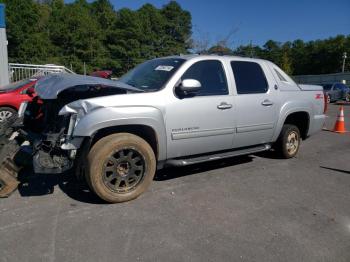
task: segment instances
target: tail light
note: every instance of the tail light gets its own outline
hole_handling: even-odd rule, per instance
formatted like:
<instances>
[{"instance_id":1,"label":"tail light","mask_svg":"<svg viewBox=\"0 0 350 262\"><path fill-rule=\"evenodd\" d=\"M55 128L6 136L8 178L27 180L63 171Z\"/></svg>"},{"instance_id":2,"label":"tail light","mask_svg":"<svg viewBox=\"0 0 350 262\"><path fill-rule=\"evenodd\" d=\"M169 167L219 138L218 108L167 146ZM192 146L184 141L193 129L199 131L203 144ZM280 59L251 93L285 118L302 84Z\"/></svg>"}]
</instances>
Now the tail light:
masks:
<instances>
[{"instance_id":1,"label":"tail light","mask_svg":"<svg viewBox=\"0 0 350 262\"><path fill-rule=\"evenodd\" d=\"M325 94L323 95L324 99L324 109L323 114L326 114L328 107L327 95Z\"/></svg>"}]
</instances>

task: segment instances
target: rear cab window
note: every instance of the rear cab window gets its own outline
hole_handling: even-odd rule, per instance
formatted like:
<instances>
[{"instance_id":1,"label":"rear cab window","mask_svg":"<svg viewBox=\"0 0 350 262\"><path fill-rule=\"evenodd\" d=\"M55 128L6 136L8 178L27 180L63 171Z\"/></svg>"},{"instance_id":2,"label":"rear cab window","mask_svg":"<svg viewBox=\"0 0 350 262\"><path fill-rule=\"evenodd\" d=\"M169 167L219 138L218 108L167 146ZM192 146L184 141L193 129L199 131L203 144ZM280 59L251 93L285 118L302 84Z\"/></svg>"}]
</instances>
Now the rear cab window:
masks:
<instances>
[{"instance_id":1,"label":"rear cab window","mask_svg":"<svg viewBox=\"0 0 350 262\"><path fill-rule=\"evenodd\" d=\"M235 80L236 84L237 93L238 95L243 94L252 94L265 93L269 90L268 82L266 78L265 74L262 68L259 64L255 62L245 61L231 61L231 66Z\"/></svg>"},{"instance_id":2,"label":"rear cab window","mask_svg":"<svg viewBox=\"0 0 350 262\"><path fill-rule=\"evenodd\" d=\"M272 76L277 87L276 89L278 89L281 91L298 91L301 89L300 88L296 82L287 74L280 68L278 66L271 62L267 61L267 66L269 70L270 75Z\"/></svg>"},{"instance_id":3,"label":"rear cab window","mask_svg":"<svg viewBox=\"0 0 350 262\"><path fill-rule=\"evenodd\" d=\"M286 77L282 77L284 76L276 69L273 70L275 71L277 75L280 80L280 81L287 82L289 82L284 78Z\"/></svg>"}]
</instances>

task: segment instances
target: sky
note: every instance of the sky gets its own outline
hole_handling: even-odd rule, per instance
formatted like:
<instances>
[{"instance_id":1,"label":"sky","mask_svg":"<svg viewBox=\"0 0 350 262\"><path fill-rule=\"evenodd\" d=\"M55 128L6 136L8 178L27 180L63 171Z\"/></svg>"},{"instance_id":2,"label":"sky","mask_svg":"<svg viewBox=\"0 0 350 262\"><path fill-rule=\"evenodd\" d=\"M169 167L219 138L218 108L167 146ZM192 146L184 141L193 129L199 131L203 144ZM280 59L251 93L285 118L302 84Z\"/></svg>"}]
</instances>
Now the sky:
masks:
<instances>
[{"instance_id":1,"label":"sky","mask_svg":"<svg viewBox=\"0 0 350 262\"><path fill-rule=\"evenodd\" d=\"M209 38L212 44L232 33L231 41L232 47L249 44L250 40L255 45L263 45L267 40L272 39L279 42L292 41L297 39L301 39L306 41L319 39L323 39L340 34L350 35L350 0L303 0L291 0L287 1L279 0L245 0L241 1L229 0L176 0L184 9L190 11L192 16L193 32L194 38ZM125 7L136 10L146 3L150 3L159 8L170 1L168 0L111 0L116 10ZM74 0L66 0L70 2Z\"/></svg>"}]
</instances>

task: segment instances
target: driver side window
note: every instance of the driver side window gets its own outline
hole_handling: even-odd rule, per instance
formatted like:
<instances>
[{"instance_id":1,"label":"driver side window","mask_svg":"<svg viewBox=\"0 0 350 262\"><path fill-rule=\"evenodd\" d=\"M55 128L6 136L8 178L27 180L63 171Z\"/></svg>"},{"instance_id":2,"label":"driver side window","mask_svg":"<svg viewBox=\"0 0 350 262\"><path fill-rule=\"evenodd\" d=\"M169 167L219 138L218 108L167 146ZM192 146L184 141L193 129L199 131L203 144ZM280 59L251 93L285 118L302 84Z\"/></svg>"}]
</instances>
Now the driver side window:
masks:
<instances>
[{"instance_id":1,"label":"driver side window","mask_svg":"<svg viewBox=\"0 0 350 262\"><path fill-rule=\"evenodd\" d=\"M217 60L207 60L205 61L199 61L194 64L186 71L182 77L182 80L187 79L194 79L199 81L202 87L198 93L196 93L196 96L203 96L224 95L228 95L228 89L226 77L223 67L221 62Z\"/></svg>"},{"instance_id":2,"label":"driver side window","mask_svg":"<svg viewBox=\"0 0 350 262\"><path fill-rule=\"evenodd\" d=\"M345 85L341 84L335 84L335 89L338 90L346 91L347 89L347 87Z\"/></svg>"}]
</instances>

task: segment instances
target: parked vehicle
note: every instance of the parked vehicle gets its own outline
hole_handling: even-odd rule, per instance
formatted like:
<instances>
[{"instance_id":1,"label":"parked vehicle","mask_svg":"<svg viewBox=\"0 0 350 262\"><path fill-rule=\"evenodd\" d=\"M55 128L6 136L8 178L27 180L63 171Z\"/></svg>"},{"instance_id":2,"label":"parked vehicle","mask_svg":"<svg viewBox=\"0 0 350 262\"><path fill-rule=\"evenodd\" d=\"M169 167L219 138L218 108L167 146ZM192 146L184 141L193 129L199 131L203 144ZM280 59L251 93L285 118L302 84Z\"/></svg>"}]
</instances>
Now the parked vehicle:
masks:
<instances>
[{"instance_id":1,"label":"parked vehicle","mask_svg":"<svg viewBox=\"0 0 350 262\"><path fill-rule=\"evenodd\" d=\"M14 121L17 115L17 112L22 102L31 101L34 96L33 94L34 90L33 88L38 79L27 79L18 82L12 83L6 86L0 87L0 124L6 120Z\"/></svg>"},{"instance_id":2,"label":"parked vehicle","mask_svg":"<svg viewBox=\"0 0 350 262\"><path fill-rule=\"evenodd\" d=\"M334 102L340 100L344 100L348 102L350 101L350 89L345 84L339 83L333 83L329 84L322 84L322 85L324 89L324 93L327 99L328 104L329 103Z\"/></svg>"},{"instance_id":3,"label":"parked vehicle","mask_svg":"<svg viewBox=\"0 0 350 262\"><path fill-rule=\"evenodd\" d=\"M92 76L104 78L109 79L111 79L111 77L113 73L112 71L108 70L97 70L99 71L95 71L90 74Z\"/></svg>"},{"instance_id":4,"label":"parked vehicle","mask_svg":"<svg viewBox=\"0 0 350 262\"><path fill-rule=\"evenodd\" d=\"M144 192L152 181L157 169L169 166L183 166L269 150L273 148L284 158L292 158L297 154L302 140L321 130L325 119L324 111L325 103L322 86L298 85L275 64L264 60L226 56L205 56L190 55L154 59L141 64L117 81L86 76L70 75L52 75L39 80L35 90L42 104L38 105L35 98L32 102L22 104L19 114L22 120L17 129L19 144L27 139L33 147L33 164L35 173L61 173L73 167L78 176L84 176L92 191L104 200L112 203L132 200ZM13 177L16 170L3 167L13 166L14 160L7 159L0 169L0 180L3 173ZM35 122L39 111L44 116L39 122ZM5 145L2 151L9 152ZM23 151L18 145L16 150Z\"/></svg>"}]
</instances>

